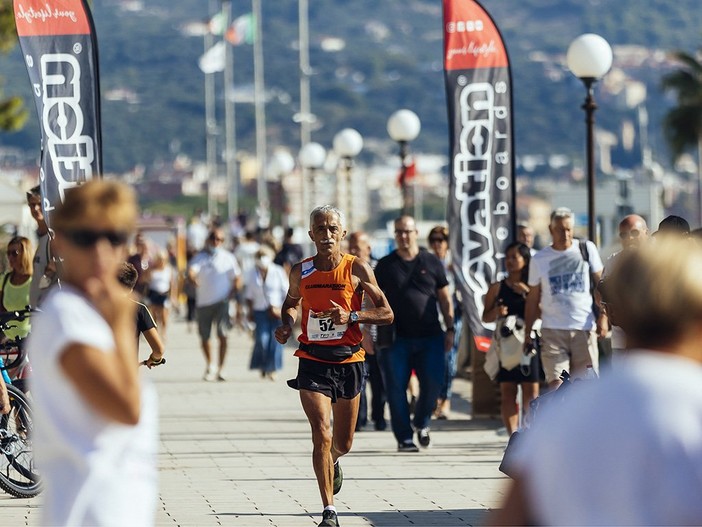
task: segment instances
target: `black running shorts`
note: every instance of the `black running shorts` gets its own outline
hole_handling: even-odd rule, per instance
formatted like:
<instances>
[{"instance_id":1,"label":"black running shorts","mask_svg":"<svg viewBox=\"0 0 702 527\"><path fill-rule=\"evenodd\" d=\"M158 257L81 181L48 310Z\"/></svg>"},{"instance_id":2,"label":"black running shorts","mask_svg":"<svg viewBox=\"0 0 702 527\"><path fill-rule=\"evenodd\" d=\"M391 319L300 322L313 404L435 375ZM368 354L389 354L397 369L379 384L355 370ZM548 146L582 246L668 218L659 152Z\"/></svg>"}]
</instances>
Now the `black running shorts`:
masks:
<instances>
[{"instance_id":1,"label":"black running shorts","mask_svg":"<svg viewBox=\"0 0 702 527\"><path fill-rule=\"evenodd\" d=\"M326 363L300 358L297 377L287 382L290 387L299 390L304 389L320 393L331 398L333 404L340 398L345 399L352 399L360 393L365 373L364 362L337 364Z\"/></svg>"}]
</instances>

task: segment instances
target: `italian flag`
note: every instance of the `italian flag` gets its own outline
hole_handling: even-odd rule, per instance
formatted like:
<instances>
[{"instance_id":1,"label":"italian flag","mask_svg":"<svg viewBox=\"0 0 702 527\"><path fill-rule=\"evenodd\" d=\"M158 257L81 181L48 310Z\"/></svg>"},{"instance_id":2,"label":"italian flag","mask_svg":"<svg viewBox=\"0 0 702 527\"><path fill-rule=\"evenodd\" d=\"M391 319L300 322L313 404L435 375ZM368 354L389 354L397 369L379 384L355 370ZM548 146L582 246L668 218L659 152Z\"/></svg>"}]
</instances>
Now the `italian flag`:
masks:
<instances>
[{"instance_id":1,"label":"italian flag","mask_svg":"<svg viewBox=\"0 0 702 527\"><path fill-rule=\"evenodd\" d=\"M226 40L235 46L242 44L253 44L255 37L256 20L252 13L247 13L235 19L231 24L224 35Z\"/></svg>"}]
</instances>

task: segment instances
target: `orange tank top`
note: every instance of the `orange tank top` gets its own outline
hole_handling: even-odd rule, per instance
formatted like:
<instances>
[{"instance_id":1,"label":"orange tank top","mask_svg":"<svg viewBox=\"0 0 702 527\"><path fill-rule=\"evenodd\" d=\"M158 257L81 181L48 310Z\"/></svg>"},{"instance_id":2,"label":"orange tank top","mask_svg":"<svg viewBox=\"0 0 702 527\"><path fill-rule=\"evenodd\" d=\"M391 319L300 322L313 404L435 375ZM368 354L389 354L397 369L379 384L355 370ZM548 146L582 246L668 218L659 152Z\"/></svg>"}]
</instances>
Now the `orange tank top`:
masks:
<instances>
[{"instance_id":1,"label":"orange tank top","mask_svg":"<svg viewBox=\"0 0 702 527\"><path fill-rule=\"evenodd\" d=\"M360 344L362 336L359 324L337 326L330 319L318 318L314 316L333 307L332 301L338 304L347 311L360 311L364 292L354 290L352 275L352 267L356 256L344 254L340 263L332 271L320 271L314 267L313 257L301 261L301 273L300 286L302 313L301 324L302 333L298 339L300 343L330 346L354 346ZM362 362L365 357L365 352L362 348L350 357L338 363ZM324 362L299 348L295 353L296 357Z\"/></svg>"}]
</instances>

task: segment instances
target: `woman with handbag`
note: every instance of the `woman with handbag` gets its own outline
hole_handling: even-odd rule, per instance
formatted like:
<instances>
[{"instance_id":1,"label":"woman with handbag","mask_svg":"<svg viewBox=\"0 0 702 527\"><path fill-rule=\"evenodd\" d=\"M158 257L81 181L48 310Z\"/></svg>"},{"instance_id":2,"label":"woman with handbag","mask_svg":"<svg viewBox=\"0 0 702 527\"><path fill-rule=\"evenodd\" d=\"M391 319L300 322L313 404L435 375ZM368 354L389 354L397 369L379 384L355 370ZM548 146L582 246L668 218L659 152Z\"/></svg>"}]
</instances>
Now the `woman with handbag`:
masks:
<instances>
[{"instance_id":1,"label":"woman with handbag","mask_svg":"<svg viewBox=\"0 0 702 527\"><path fill-rule=\"evenodd\" d=\"M500 385L501 401L501 415L509 436L518 428L519 420L517 400L518 386L522 386L522 396L521 407L526 418L530 402L538 396L539 388L539 364L537 355L533 354L527 366L525 358L523 367L521 346L523 342L525 300L530 288L526 285L531 254L527 246L519 242L513 242L506 248L505 265L508 276L502 281L491 285L486 294L482 318L483 322L498 322L493 338L500 362L500 368L496 378Z\"/></svg>"},{"instance_id":2,"label":"woman with handbag","mask_svg":"<svg viewBox=\"0 0 702 527\"><path fill-rule=\"evenodd\" d=\"M250 369L259 369L262 377L274 380L276 371L282 369L282 355L283 347L275 338L275 329L279 326L281 317L281 308L289 286L287 274L283 268L273 262L275 251L267 245L261 245L255 255L255 265L249 272L245 280L244 296L248 306L249 319L255 326L254 333L255 341L251 359Z\"/></svg>"}]
</instances>

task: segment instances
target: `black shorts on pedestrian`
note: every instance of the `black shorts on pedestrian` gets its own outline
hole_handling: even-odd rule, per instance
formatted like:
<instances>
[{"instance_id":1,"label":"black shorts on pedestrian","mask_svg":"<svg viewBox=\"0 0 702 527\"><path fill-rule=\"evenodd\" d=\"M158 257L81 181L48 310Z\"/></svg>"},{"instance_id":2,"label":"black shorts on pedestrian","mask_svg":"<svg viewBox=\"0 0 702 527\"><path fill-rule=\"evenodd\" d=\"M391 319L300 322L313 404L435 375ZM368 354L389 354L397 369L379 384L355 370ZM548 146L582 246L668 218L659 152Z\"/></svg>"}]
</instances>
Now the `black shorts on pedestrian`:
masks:
<instances>
[{"instance_id":1,"label":"black shorts on pedestrian","mask_svg":"<svg viewBox=\"0 0 702 527\"><path fill-rule=\"evenodd\" d=\"M148 298L150 303L155 306L165 307L166 304L169 297L169 293L160 293L152 289L149 289L148 294Z\"/></svg>"},{"instance_id":2,"label":"black shorts on pedestrian","mask_svg":"<svg viewBox=\"0 0 702 527\"><path fill-rule=\"evenodd\" d=\"M299 390L307 390L320 393L330 398L334 404L339 399L352 399L360 393L365 373L364 362L359 362L336 364L322 362L300 358L297 377L286 382L291 388Z\"/></svg>"}]
</instances>

